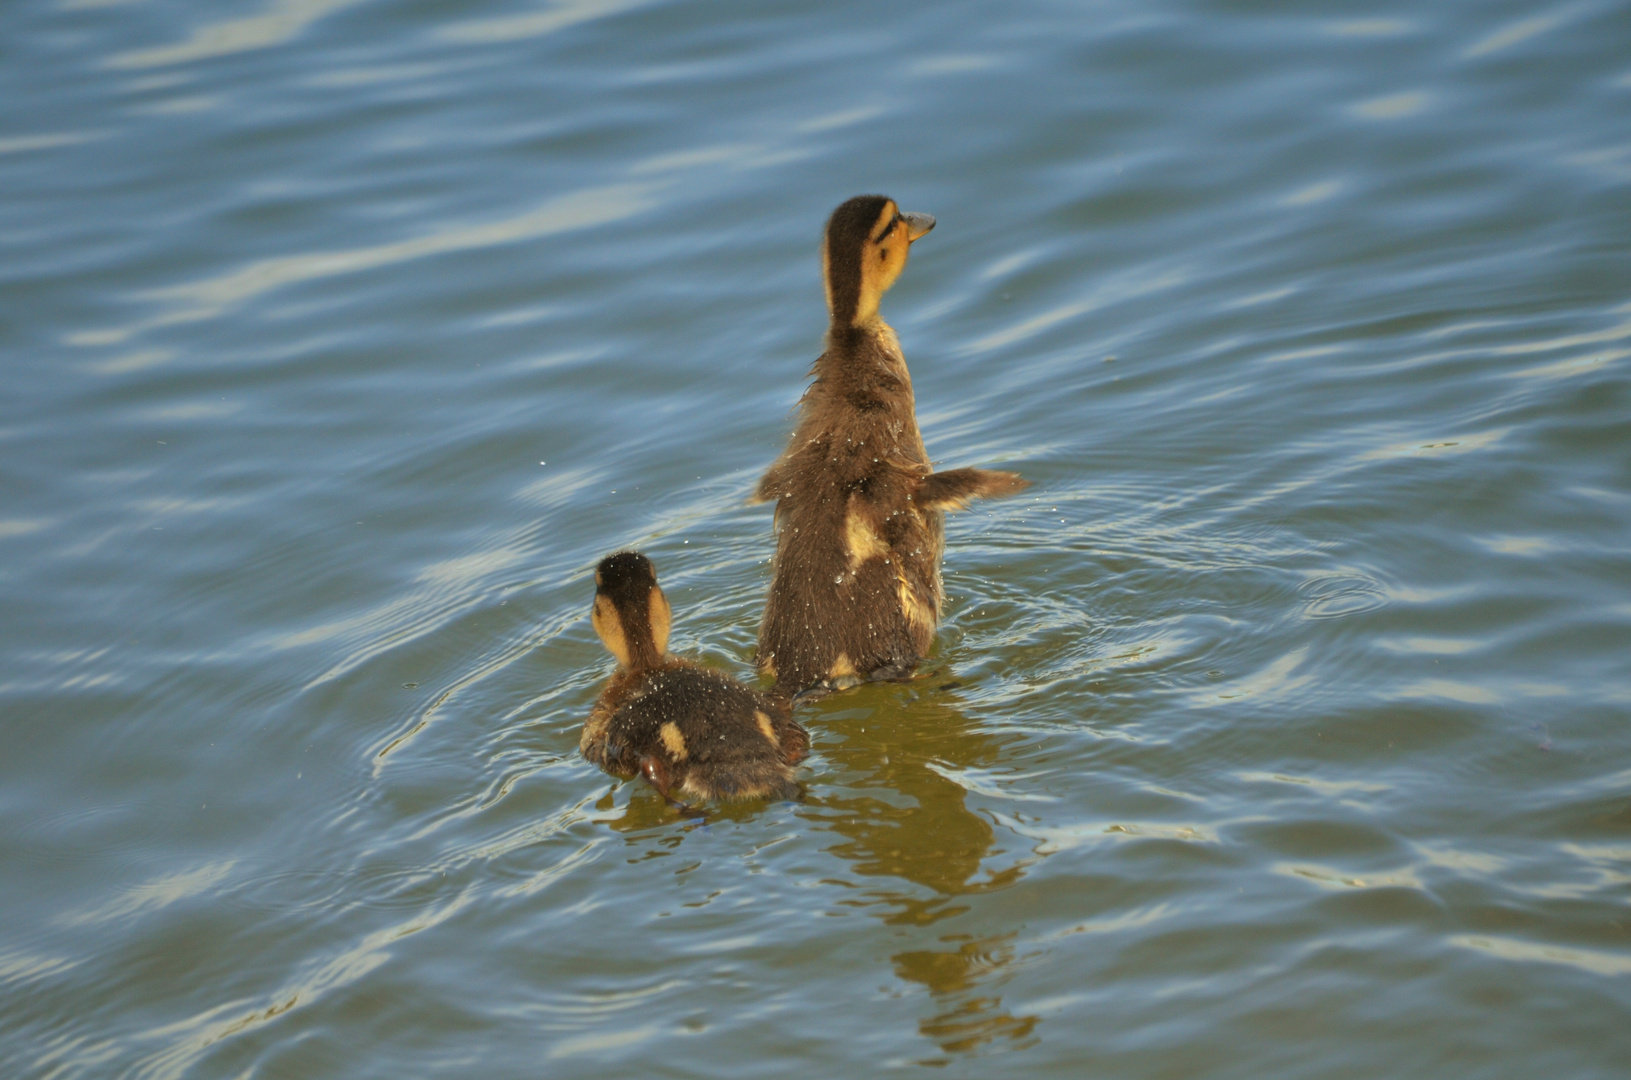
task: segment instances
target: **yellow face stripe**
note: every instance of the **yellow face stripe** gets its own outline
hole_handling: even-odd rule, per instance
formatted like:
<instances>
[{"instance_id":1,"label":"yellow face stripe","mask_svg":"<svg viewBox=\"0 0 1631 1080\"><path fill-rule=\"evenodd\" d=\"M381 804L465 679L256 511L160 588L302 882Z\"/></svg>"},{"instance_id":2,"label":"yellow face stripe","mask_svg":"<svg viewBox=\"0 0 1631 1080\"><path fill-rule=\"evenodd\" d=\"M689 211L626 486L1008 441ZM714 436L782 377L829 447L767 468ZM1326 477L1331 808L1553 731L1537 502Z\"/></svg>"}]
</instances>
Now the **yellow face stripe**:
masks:
<instances>
[{"instance_id":1,"label":"yellow face stripe","mask_svg":"<svg viewBox=\"0 0 1631 1080\"><path fill-rule=\"evenodd\" d=\"M630 666L631 654L622 621L612 603L606 598L597 596L593 605L591 619L593 627L603 644L616 658L621 666L626 667Z\"/></svg>"},{"instance_id":2,"label":"yellow face stripe","mask_svg":"<svg viewBox=\"0 0 1631 1080\"><path fill-rule=\"evenodd\" d=\"M869 234L869 242L875 244L881 242L888 231L895 226L900 215L897 204L893 200L889 200L882 209L878 218Z\"/></svg>"},{"instance_id":3,"label":"yellow face stripe","mask_svg":"<svg viewBox=\"0 0 1631 1080\"><path fill-rule=\"evenodd\" d=\"M655 647L658 657L665 655L671 627L672 617L671 609L662 590L654 585L649 596L649 621L652 629Z\"/></svg>"},{"instance_id":4,"label":"yellow face stripe","mask_svg":"<svg viewBox=\"0 0 1631 1080\"><path fill-rule=\"evenodd\" d=\"M876 317L881 295L891 287L906 265L910 243L908 231L901 222L897 205L891 200L886 203L872 229L861 253L861 289L855 318L858 325Z\"/></svg>"}]
</instances>

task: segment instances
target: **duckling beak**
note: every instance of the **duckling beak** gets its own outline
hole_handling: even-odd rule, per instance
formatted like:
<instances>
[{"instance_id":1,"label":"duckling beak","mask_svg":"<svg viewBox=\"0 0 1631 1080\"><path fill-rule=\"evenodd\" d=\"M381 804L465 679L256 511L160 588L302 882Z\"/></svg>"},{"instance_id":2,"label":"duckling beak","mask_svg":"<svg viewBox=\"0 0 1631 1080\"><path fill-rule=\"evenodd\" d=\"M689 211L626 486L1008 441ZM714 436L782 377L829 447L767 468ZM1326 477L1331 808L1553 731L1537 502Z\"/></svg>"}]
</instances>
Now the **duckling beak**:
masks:
<instances>
[{"instance_id":1,"label":"duckling beak","mask_svg":"<svg viewBox=\"0 0 1631 1080\"><path fill-rule=\"evenodd\" d=\"M901 213L900 217L907 225L907 234L909 242L916 240L933 229L936 223L935 218L930 215L921 213Z\"/></svg>"}]
</instances>

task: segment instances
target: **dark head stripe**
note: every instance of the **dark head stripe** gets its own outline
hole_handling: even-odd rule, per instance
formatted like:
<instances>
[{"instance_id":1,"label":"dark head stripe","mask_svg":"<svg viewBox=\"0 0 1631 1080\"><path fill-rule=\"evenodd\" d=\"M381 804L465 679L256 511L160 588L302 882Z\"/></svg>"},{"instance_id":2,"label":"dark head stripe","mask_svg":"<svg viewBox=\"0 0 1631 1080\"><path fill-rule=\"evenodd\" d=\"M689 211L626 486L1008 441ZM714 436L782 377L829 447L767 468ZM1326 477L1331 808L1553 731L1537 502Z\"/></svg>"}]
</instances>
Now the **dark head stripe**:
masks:
<instances>
[{"instance_id":1,"label":"dark head stripe","mask_svg":"<svg viewBox=\"0 0 1631 1080\"><path fill-rule=\"evenodd\" d=\"M826 231L827 274L834 321L840 325L847 325L853 321L860 299L862 251L867 242L872 241L871 233L889 200L885 195L864 195L852 198L840 205L829 218Z\"/></svg>"}]
</instances>

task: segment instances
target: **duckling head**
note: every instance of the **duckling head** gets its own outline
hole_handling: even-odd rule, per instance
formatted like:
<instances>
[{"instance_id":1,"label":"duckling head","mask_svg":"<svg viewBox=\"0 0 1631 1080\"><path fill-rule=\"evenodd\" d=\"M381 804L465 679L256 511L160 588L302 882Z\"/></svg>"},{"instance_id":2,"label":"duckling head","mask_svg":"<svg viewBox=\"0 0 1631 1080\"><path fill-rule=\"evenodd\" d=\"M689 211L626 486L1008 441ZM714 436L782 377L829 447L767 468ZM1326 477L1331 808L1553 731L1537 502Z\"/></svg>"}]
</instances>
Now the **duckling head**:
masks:
<instances>
[{"instance_id":1,"label":"duckling head","mask_svg":"<svg viewBox=\"0 0 1631 1080\"><path fill-rule=\"evenodd\" d=\"M654 567L647 557L637 552L623 551L602 559L595 572L596 592L591 618L595 630L603 643L625 669L642 670L657 666L665 656L671 623L671 609L657 582Z\"/></svg>"},{"instance_id":2,"label":"duckling head","mask_svg":"<svg viewBox=\"0 0 1631 1080\"><path fill-rule=\"evenodd\" d=\"M927 214L901 212L894 200L880 195L862 195L847 200L834 211L826 226L822 248L823 274L828 305L834 327L859 327L877 317L880 296L891 287L906 265L910 245L933 228L936 220Z\"/></svg>"}]
</instances>

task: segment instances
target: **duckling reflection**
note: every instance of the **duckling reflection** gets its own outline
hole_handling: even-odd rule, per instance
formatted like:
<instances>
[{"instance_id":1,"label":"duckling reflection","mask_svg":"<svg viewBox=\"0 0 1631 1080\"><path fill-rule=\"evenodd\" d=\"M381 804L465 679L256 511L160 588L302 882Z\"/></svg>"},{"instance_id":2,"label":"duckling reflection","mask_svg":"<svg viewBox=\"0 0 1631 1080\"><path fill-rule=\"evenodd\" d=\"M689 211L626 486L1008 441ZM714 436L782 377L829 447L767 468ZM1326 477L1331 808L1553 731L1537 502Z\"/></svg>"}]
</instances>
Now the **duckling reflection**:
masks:
<instances>
[{"instance_id":1,"label":"duckling reflection","mask_svg":"<svg viewBox=\"0 0 1631 1080\"><path fill-rule=\"evenodd\" d=\"M1034 856L1027 844L1009 856L988 819L967 808L967 791L951 777L958 771L994 767L1008 739L980 731L956 706L956 697L940 675L932 675L916 687L865 685L844 698L819 702L805 718L824 733L820 746L836 777L810 807L842 840L829 849L866 877L897 879L918 888L869 887L854 904L880 906L885 924L924 928L971 911L976 896L1005 888L1020 879ZM1000 1038L1028 1040L1039 1018L1013 1016L990 989L1009 975L1016 957L1012 932L976 938L955 932L936 935L931 947L902 952L890 958L899 977L927 988L938 1012L919 1023L919 1031L949 1054L963 1053Z\"/></svg>"},{"instance_id":2,"label":"duckling reflection","mask_svg":"<svg viewBox=\"0 0 1631 1080\"><path fill-rule=\"evenodd\" d=\"M988 992L992 983L1004 980L1016 959L1012 933L983 939L972 939L965 935L947 935L940 940L952 944L951 948L902 952L891 958L899 977L926 986L937 1002L950 1006L937 1015L918 1024L921 1035L938 1043L947 1054L968 1053L987 1043L1003 1038L1027 1044L1040 1018L1034 1015L1017 1017L1002 1007L1001 998Z\"/></svg>"},{"instance_id":3,"label":"duckling reflection","mask_svg":"<svg viewBox=\"0 0 1631 1080\"><path fill-rule=\"evenodd\" d=\"M850 862L858 874L904 880L933 892L926 897L915 891L881 890L871 894L893 909L885 919L887 923L926 925L968 909L956 898L1003 887L1018 879L1024 866L1018 862L977 881L986 860L1004 855L989 821L965 807L966 790L946 773L989 766L997 760L1005 740L973 730L975 726L954 707L954 699L946 689L869 686L860 687L850 696L821 703L806 716L826 734L821 747L836 776L811 803L831 830L845 839L828 850Z\"/></svg>"}]
</instances>

